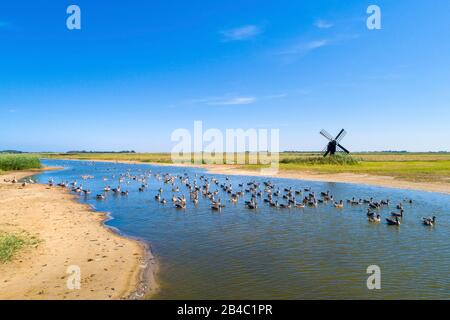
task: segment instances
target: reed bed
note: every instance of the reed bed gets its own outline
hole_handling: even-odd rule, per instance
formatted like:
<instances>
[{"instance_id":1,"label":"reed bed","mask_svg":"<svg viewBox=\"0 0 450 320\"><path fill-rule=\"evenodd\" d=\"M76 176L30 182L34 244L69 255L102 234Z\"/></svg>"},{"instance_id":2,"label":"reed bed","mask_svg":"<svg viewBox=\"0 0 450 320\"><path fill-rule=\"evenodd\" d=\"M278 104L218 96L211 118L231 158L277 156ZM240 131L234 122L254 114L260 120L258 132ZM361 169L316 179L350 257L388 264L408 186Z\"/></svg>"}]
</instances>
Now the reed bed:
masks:
<instances>
[{"instance_id":1,"label":"reed bed","mask_svg":"<svg viewBox=\"0 0 450 320\"><path fill-rule=\"evenodd\" d=\"M39 159L37 155L9 154L0 154L0 171L11 171L31 169L40 168L41 164Z\"/></svg>"}]
</instances>

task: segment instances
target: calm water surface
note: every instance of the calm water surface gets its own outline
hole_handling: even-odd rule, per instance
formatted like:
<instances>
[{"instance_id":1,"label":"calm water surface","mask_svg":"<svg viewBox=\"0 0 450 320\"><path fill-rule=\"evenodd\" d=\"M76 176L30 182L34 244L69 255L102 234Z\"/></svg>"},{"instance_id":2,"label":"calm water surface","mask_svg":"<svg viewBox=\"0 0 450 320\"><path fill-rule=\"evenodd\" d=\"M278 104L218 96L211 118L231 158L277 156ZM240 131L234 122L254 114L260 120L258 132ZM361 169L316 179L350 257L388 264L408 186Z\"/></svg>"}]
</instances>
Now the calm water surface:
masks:
<instances>
[{"instance_id":1,"label":"calm water surface","mask_svg":"<svg viewBox=\"0 0 450 320\"><path fill-rule=\"evenodd\" d=\"M88 197L80 196L80 201L89 204L98 210L110 212L113 218L107 224L117 228L124 234L144 239L150 243L160 264L159 281L162 289L156 298L163 299L334 299L375 298L391 299L422 298L450 299L450 196L442 194L337 183L329 183L284 179L269 179L281 189L292 186L295 190L309 186L317 193L328 190L338 199L360 198L391 199L392 205L380 211L383 219L388 217L396 204L406 198L413 200L413 205L405 204L406 215L400 227L387 226L384 222L377 224L368 224L365 205L337 209L328 203L315 208L281 210L272 208L262 203L256 213L244 208L244 198L236 206L228 202L228 196L221 192L219 196L227 206L219 213L213 212L208 201L201 198L197 208L189 201L186 210L176 210L171 203L172 194L170 186L152 176L148 181L149 185L145 192L137 192L141 182L122 183L122 189L130 190L128 196L108 195L106 201L97 201L94 196L106 186L117 187L119 174L143 175L147 172L177 175L188 174L192 180L195 174L209 176L201 169L79 161L43 160L45 165L66 167L63 171L47 172L36 176L40 183L46 183L50 177L56 182L77 180L93 192ZM382 289L369 291L366 286L368 265L377 265L381 267ZM236 191L239 184L253 181L262 182L269 178L230 176L230 181ZM427 228L421 224L421 216L437 216L437 226ZM153 199L162 186L168 205L161 205ZM94 179L82 181L81 175L93 175ZM214 175L222 183L226 181L224 176ZM211 183L210 191L222 190ZM189 198L186 187L179 190Z\"/></svg>"}]
</instances>

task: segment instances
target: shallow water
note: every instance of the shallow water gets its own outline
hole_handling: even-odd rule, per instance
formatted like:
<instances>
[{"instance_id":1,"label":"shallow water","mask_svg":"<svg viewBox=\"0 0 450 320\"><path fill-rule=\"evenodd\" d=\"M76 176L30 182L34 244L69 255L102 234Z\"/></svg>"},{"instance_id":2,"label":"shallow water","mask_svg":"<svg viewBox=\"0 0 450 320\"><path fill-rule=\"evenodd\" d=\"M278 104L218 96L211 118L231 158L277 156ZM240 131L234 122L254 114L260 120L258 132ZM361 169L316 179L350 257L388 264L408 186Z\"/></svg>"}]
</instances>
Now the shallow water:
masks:
<instances>
[{"instance_id":1,"label":"shallow water","mask_svg":"<svg viewBox=\"0 0 450 320\"><path fill-rule=\"evenodd\" d=\"M56 182L77 180L93 192L88 197L80 196L80 201L91 205L97 210L110 212L113 218L107 224L117 228L124 234L144 239L150 243L160 265L158 278L162 291L155 297L161 299L364 299L368 298L397 299L450 299L450 195L339 183L330 183L283 179L269 179L280 189L291 186L296 190L308 186L318 194L329 189L336 199L363 198L390 199L392 204L381 211L382 223L368 224L365 205L336 209L330 204L323 204L316 208L294 209L273 209L262 203L256 213L245 208L242 198L236 206L228 202L228 196L211 183L210 191L220 190L219 196L226 205L220 213L213 212L207 200L201 198L197 208L189 201L186 210L176 210L171 203L171 187L153 177L147 181L149 185L145 192L137 192L141 182L130 181L129 185L122 183L122 189L130 190L128 196L108 195L106 200L100 202L94 198L106 185L117 186L119 175L129 172L133 175L140 175L146 172L180 175L187 173L192 179L194 174L210 176L200 169L81 161L43 160L44 165L63 166L66 170L45 172L36 177L40 183L46 183L50 177ZM383 222L404 198L413 199L413 204L405 204L405 216L400 227L388 226ZM367 290L368 265L378 265L381 269L381 290ZM268 181L268 178L237 176L229 176L235 191L240 183ZM436 227L427 227L421 224L421 216L437 216ZM160 186L164 189L163 195L168 201L168 205L161 205L153 199ZM82 181L81 175L93 175L94 179ZM214 175L222 183L226 181L224 176ZM189 198L188 192L182 186L181 191Z\"/></svg>"}]
</instances>

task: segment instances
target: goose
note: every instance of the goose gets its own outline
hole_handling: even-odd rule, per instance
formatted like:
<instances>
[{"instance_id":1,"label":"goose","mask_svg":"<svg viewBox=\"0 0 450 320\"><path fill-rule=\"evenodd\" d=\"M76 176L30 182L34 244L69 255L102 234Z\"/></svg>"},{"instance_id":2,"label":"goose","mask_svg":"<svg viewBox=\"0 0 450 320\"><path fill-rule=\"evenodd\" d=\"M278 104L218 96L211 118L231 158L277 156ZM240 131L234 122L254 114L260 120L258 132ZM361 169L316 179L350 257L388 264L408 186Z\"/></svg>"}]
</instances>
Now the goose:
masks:
<instances>
[{"instance_id":1,"label":"goose","mask_svg":"<svg viewBox=\"0 0 450 320\"><path fill-rule=\"evenodd\" d=\"M108 186L104 188L104 190L105 192L109 192L111 190L110 186Z\"/></svg>"},{"instance_id":2,"label":"goose","mask_svg":"<svg viewBox=\"0 0 450 320\"><path fill-rule=\"evenodd\" d=\"M434 225L436 221L436 217L434 215L433 217L423 218L422 219L424 225L428 226L432 226Z\"/></svg>"},{"instance_id":3,"label":"goose","mask_svg":"<svg viewBox=\"0 0 450 320\"><path fill-rule=\"evenodd\" d=\"M126 191L122 191L121 194L123 196L127 196L129 193L127 189Z\"/></svg>"},{"instance_id":4,"label":"goose","mask_svg":"<svg viewBox=\"0 0 450 320\"><path fill-rule=\"evenodd\" d=\"M14 184L19 182L18 181L15 176L11 182Z\"/></svg>"},{"instance_id":5,"label":"goose","mask_svg":"<svg viewBox=\"0 0 450 320\"><path fill-rule=\"evenodd\" d=\"M101 194L97 194L96 197L97 200L104 200L105 198L105 196Z\"/></svg>"},{"instance_id":6,"label":"goose","mask_svg":"<svg viewBox=\"0 0 450 320\"><path fill-rule=\"evenodd\" d=\"M251 202L246 205L248 209L254 210L257 209L257 204L255 202Z\"/></svg>"},{"instance_id":7,"label":"goose","mask_svg":"<svg viewBox=\"0 0 450 320\"><path fill-rule=\"evenodd\" d=\"M114 188L111 190L115 193L120 193L121 192L121 188L119 187L115 188Z\"/></svg>"},{"instance_id":8,"label":"goose","mask_svg":"<svg viewBox=\"0 0 450 320\"><path fill-rule=\"evenodd\" d=\"M379 214L375 217L372 217L372 216L368 218L368 220L369 222L378 223L381 221L381 218Z\"/></svg>"},{"instance_id":9,"label":"goose","mask_svg":"<svg viewBox=\"0 0 450 320\"><path fill-rule=\"evenodd\" d=\"M371 211L370 210L369 208L367 211L367 216L370 217L374 217L375 213Z\"/></svg>"},{"instance_id":10,"label":"goose","mask_svg":"<svg viewBox=\"0 0 450 320\"><path fill-rule=\"evenodd\" d=\"M377 203L373 203L373 202L369 204L369 207L372 209L379 209L379 207Z\"/></svg>"},{"instance_id":11,"label":"goose","mask_svg":"<svg viewBox=\"0 0 450 320\"><path fill-rule=\"evenodd\" d=\"M163 199L159 202L162 204L167 204L167 200L165 199Z\"/></svg>"},{"instance_id":12,"label":"goose","mask_svg":"<svg viewBox=\"0 0 450 320\"><path fill-rule=\"evenodd\" d=\"M341 201L339 203L335 202L334 205L334 207L339 208L343 208L344 207L343 200L339 200Z\"/></svg>"},{"instance_id":13,"label":"goose","mask_svg":"<svg viewBox=\"0 0 450 320\"><path fill-rule=\"evenodd\" d=\"M317 207L318 204L317 201L309 201L308 204L308 206L313 207Z\"/></svg>"},{"instance_id":14,"label":"goose","mask_svg":"<svg viewBox=\"0 0 450 320\"><path fill-rule=\"evenodd\" d=\"M329 196L329 191L325 192L321 192L321 196L325 197Z\"/></svg>"},{"instance_id":15,"label":"goose","mask_svg":"<svg viewBox=\"0 0 450 320\"><path fill-rule=\"evenodd\" d=\"M400 213L395 212L391 212L391 215L394 217L403 217L404 210L402 209L401 208Z\"/></svg>"},{"instance_id":16,"label":"goose","mask_svg":"<svg viewBox=\"0 0 450 320\"><path fill-rule=\"evenodd\" d=\"M181 203L183 202L178 203L178 201L175 205L175 208L178 209L185 209L186 207L186 203Z\"/></svg>"},{"instance_id":17,"label":"goose","mask_svg":"<svg viewBox=\"0 0 450 320\"><path fill-rule=\"evenodd\" d=\"M386 221L388 225L391 225L400 226L401 223L400 222L398 219L398 217L395 217L394 221L393 219L386 218Z\"/></svg>"},{"instance_id":18,"label":"goose","mask_svg":"<svg viewBox=\"0 0 450 320\"><path fill-rule=\"evenodd\" d=\"M157 194L155 197L155 200L160 201L161 199L161 194Z\"/></svg>"},{"instance_id":19,"label":"goose","mask_svg":"<svg viewBox=\"0 0 450 320\"><path fill-rule=\"evenodd\" d=\"M301 209L305 208L305 204L303 203L296 203L295 206L297 208L301 208Z\"/></svg>"},{"instance_id":20,"label":"goose","mask_svg":"<svg viewBox=\"0 0 450 320\"><path fill-rule=\"evenodd\" d=\"M273 202L272 200L269 204L271 208L272 207L279 207L278 201Z\"/></svg>"},{"instance_id":21,"label":"goose","mask_svg":"<svg viewBox=\"0 0 450 320\"><path fill-rule=\"evenodd\" d=\"M86 195L91 193L90 189L86 189L88 190L83 190L83 193Z\"/></svg>"},{"instance_id":22,"label":"goose","mask_svg":"<svg viewBox=\"0 0 450 320\"><path fill-rule=\"evenodd\" d=\"M222 207L219 203L214 203L211 207L212 210L215 211L220 211Z\"/></svg>"},{"instance_id":23,"label":"goose","mask_svg":"<svg viewBox=\"0 0 450 320\"><path fill-rule=\"evenodd\" d=\"M400 203L395 207L399 210L403 210L403 206L402 203Z\"/></svg>"},{"instance_id":24,"label":"goose","mask_svg":"<svg viewBox=\"0 0 450 320\"><path fill-rule=\"evenodd\" d=\"M280 208L284 209L288 209L292 207L291 206L290 204L280 204L280 206L279 204Z\"/></svg>"}]
</instances>

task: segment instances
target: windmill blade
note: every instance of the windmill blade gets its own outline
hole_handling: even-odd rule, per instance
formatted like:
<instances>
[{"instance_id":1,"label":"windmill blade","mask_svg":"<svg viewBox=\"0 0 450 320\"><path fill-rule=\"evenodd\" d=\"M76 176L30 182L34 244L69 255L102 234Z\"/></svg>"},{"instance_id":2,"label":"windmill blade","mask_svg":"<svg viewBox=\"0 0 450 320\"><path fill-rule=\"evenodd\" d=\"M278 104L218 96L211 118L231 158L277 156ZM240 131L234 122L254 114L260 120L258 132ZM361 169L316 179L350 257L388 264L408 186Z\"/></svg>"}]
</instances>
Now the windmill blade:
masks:
<instances>
[{"instance_id":1,"label":"windmill blade","mask_svg":"<svg viewBox=\"0 0 450 320\"><path fill-rule=\"evenodd\" d=\"M330 141L334 140L333 139L333 138L328 132L323 129L320 132L320 134Z\"/></svg>"},{"instance_id":2,"label":"windmill blade","mask_svg":"<svg viewBox=\"0 0 450 320\"><path fill-rule=\"evenodd\" d=\"M347 149L342 146L343 145L338 144L337 147L341 148L340 149L348 154L350 153Z\"/></svg>"},{"instance_id":3,"label":"windmill blade","mask_svg":"<svg viewBox=\"0 0 450 320\"><path fill-rule=\"evenodd\" d=\"M323 157L326 157L329 153L331 151L327 150Z\"/></svg>"},{"instance_id":4,"label":"windmill blade","mask_svg":"<svg viewBox=\"0 0 450 320\"><path fill-rule=\"evenodd\" d=\"M347 133L343 128L336 137L335 140L339 143Z\"/></svg>"}]
</instances>

